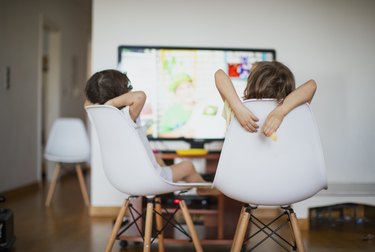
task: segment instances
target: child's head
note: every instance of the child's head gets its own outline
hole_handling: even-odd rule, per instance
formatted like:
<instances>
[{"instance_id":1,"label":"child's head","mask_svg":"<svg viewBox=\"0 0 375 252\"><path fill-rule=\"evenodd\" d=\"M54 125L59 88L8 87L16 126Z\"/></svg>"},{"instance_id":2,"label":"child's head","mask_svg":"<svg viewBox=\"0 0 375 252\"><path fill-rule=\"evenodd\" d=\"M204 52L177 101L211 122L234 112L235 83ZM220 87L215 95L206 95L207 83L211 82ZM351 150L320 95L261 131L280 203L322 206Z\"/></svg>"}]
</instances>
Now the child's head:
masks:
<instances>
[{"instance_id":1,"label":"child's head","mask_svg":"<svg viewBox=\"0 0 375 252\"><path fill-rule=\"evenodd\" d=\"M96 73L90 77L86 84L85 90L87 99L92 103L103 104L109 100L116 97L128 92L133 88L130 84L130 81L127 76L127 75L116 70L105 70Z\"/></svg>"},{"instance_id":2,"label":"child's head","mask_svg":"<svg viewBox=\"0 0 375 252\"><path fill-rule=\"evenodd\" d=\"M271 98L275 99L280 102L290 93L295 89L295 83L294 76L290 69L283 64L279 62L275 61L262 61L254 64L252 69L248 77L247 84L244 93L244 99L256 99Z\"/></svg>"}]
</instances>

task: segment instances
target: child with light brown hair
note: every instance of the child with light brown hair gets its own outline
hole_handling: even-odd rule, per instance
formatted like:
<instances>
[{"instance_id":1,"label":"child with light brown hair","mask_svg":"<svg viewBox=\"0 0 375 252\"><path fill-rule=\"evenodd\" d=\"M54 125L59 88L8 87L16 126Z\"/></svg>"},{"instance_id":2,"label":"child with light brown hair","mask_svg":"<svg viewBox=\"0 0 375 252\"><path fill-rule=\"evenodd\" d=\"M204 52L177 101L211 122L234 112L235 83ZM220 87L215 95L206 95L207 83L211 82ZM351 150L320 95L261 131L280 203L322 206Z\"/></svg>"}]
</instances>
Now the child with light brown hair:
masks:
<instances>
[{"instance_id":1,"label":"child with light brown hair","mask_svg":"<svg viewBox=\"0 0 375 252\"><path fill-rule=\"evenodd\" d=\"M294 75L287 66L277 61L262 61L254 64L248 77L243 99L262 99L269 98L276 99L278 105L274 110L269 113L261 130L265 136L269 137L276 132L286 115L292 110L298 106L307 102L310 104L315 93L317 86L314 80L309 80L297 88L295 86L295 82ZM259 127L257 123L258 119L242 102L237 94L230 78L222 69L216 71L215 76L215 84L225 104L224 111L228 121L233 116L235 116L243 128L250 132L257 132Z\"/></svg>"}]
</instances>

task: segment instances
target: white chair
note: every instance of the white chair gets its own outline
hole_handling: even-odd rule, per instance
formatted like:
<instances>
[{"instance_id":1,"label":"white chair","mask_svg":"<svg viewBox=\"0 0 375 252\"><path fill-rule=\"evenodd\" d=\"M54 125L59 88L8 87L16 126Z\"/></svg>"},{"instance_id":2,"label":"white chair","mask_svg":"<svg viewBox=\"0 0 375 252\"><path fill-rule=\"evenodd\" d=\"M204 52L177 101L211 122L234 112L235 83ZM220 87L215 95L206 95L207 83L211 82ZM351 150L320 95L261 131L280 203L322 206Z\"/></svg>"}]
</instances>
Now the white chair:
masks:
<instances>
[{"instance_id":1,"label":"white chair","mask_svg":"<svg viewBox=\"0 0 375 252\"><path fill-rule=\"evenodd\" d=\"M244 241L249 223L258 220L253 214L253 210L258 206L281 206L291 223L294 240L293 244L287 243L294 248L304 252L304 248L295 214L290 206L295 203L311 197L321 190L327 188L326 174L323 154L318 130L308 103L294 109L286 116L277 132L277 140L274 141L264 136L259 129L258 133L250 133L244 130L235 118L231 121L227 131L214 181L214 186L229 197L244 203L234 237L231 251L239 251L243 247L251 245L249 239ZM259 118L259 126L261 127L267 115L277 104L274 100L248 100L243 103ZM264 232L284 247L288 246L272 237L279 234L270 231L268 224L261 223L260 232ZM259 243L254 245L252 249L259 245Z\"/></svg>"},{"instance_id":2,"label":"white chair","mask_svg":"<svg viewBox=\"0 0 375 252\"><path fill-rule=\"evenodd\" d=\"M46 206L50 206L60 172L61 168L61 163L75 164L75 167L85 205L90 206L90 201L81 167L81 163L88 162L90 153L90 146L88 136L84 125L81 119L77 118L59 118L54 121L47 140L46 148L44 154L45 159L51 161L56 162L56 166L48 192L46 202Z\"/></svg>"},{"instance_id":3,"label":"white chair","mask_svg":"<svg viewBox=\"0 0 375 252\"><path fill-rule=\"evenodd\" d=\"M159 251L164 251L162 231L168 223L163 226L163 222L160 203L156 202L154 210L154 197L158 195L189 189L193 187L211 187L213 183L173 183L164 179L157 173L149 154L151 150L147 142L141 140L141 136L135 128L135 124L132 120L129 115L114 107L105 105L94 105L86 107L89 118L95 129L98 138L103 166L104 171L109 182L119 191L128 195L123 204L118 215L106 248L107 252L111 251L127 210L131 210L130 197L137 196L143 196L147 197L146 215L144 237L144 251L150 251L151 244L153 239L151 240L153 212L155 214ZM180 200L179 205L191 236L196 251L203 251L192 221L184 200Z\"/></svg>"}]
</instances>

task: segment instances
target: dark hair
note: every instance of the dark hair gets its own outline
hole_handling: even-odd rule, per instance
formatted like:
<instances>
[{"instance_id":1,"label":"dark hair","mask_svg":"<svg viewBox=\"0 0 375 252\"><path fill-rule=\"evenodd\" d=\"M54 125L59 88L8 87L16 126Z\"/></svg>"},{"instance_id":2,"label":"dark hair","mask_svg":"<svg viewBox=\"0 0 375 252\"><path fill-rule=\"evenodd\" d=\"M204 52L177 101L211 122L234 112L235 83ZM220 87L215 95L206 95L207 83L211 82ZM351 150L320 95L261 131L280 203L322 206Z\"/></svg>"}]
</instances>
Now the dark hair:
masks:
<instances>
[{"instance_id":1,"label":"dark hair","mask_svg":"<svg viewBox=\"0 0 375 252\"><path fill-rule=\"evenodd\" d=\"M275 61L262 61L254 64L252 69L248 77L247 84L244 93L244 99L256 99L271 98L276 99L280 104L284 98L295 89L295 81L294 76L290 69L283 64L279 62Z\"/></svg>"},{"instance_id":2,"label":"dark hair","mask_svg":"<svg viewBox=\"0 0 375 252\"><path fill-rule=\"evenodd\" d=\"M133 87L130 85L130 81L127 76L127 75L116 70L105 70L96 73L89 78L86 84L85 92L88 100L92 103L96 103L103 104L109 100L113 98L121 95L130 91Z\"/></svg>"}]
</instances>

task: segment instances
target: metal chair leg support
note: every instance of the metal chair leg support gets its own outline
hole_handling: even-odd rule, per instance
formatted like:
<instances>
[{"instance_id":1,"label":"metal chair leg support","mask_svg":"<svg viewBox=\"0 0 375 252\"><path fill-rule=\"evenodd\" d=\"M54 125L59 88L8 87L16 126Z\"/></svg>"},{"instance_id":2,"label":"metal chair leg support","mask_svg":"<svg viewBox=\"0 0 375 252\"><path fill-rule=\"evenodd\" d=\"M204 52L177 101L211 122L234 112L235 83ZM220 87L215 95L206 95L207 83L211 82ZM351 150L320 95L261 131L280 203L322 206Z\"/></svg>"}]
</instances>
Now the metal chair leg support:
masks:
<instances>
[{"instance_id":1,"label":"metal chair leg support","mask_svg":"<svg viewBox=\"0 0 375 252\"><path fill-rule=\"evenodd\" d=\"M273 228L269 227L283 216L288 216L287 210L286 212L285 210L282 214L277 217L267 224L263 222L253 215L251 217L251 223L255 225L259 230L250 236L247 240L249 240L254 237L261 232L266 233L266 237L260 241L251 248L251 252L253 250L267 239L270 238L284 249L288 251L287 247L283 245L282 241L294 249L295 249L295 245L292 244L283 237L277 233L282 228L289 223L289 219L285 221L280 225L277 227ZM274 236L275 236L281 240L281 241L277 240Z\"/></svg>"},{"instance_id":2,"label":"metal chair leg support","mask_svg":"<svg viewBox=\"0 0 375 252\"><path fill-rule=\"evenodd\" d=\"M301 235L295 214L293 211L293 209L289 207L283 207L284 212L270 222L269 223L265 223L260 220L256 217L250 212L249 222L255 225L259 230L253 234L248 237L245 241L242 239L241 243L236 243L240 241L240 229L238 226L235 235L236 238L233 245L232 251L237 251L249 240L257 235L262 232L267 236L251 247L249 251L252 251L270 237L274 241L285 250L288 251L290 250L284 245L289 245L294 250L299 249L297 250L303 252L305 251ZM294 244L292 244L278 233L282 228L289 223L291 230ZM271 225L284 216L288 218L281 224L275 227L271 228ZM238 250L233 250L234 246ZM243 211L240 213L244 214ZM281 239L279 240L275 238ZM240 224L243 225L243 223Z\"/></svg>"},{"instance_id":3,"label":"metal chair leg support","mask_svg":"<svg viewBox=\"0 0 375 252\"><path fill-rule=\"evenodd\" d=\"M191 242L192 240L192 239L189 233L186 231L185 230L180 223L176 222L177 221L173 218L180 209L180 207L178 207L172 212L168 212L167 208L163 210L170 215L168 218L167 218L155 211L155 214L160 216L165 223L164 224L160 230L157 230L157 234L155 235L158 235L164 231L168 226L171 226L176 229L182 233L187 237L188 237ZM156 239L156 238L157 237L153 238ZM153 243L153 240L152 241Z\"/></svg>"},{"instance_id":4,"label":"metal chair leg support","mask_svg":"<svg viewBox=\"0 0 375 252\"><path fill-rule=\"evenodd\" d=\"M142 227L139 226L138 221L138 220L143 219L144 219L145 215L145 212L143 213L138 212L133 206L130 202L128 207L130 216L133 221L130 222L123 227L122 228L118 233L116 238L119 239L120 239L121 235L128 230L131 226L135 225L136 228L138 232L142 238L143 240L144 234L142 230ZM137 214L136 216L134 213L134 212Z\"/></svg>"},{"instance_id":5,"label":"metal chair leg support","mask_svg":"<svg viewBox=\"0 0 375 252\"><path fill-rule=\"evenodd\" d=\"M260 229L246 240L249 240L254 237L261 232L263 232L266 236L266 237L251 247L250 251L252 251L261 244L269 238L273 240L275 242L286 251L289 251L287 247L282 243L282 241L286 244L295 249L295 246L289 242L283 237L277 233L278 231L288 224L289 220L286 221L277 227L273 229L269 227L280 218L285 215L287 215L287 213L283 213L278 217L274 219L274 220L267 224L264 223L254 216L252 214L251 219L251 223L255 225L255 226ZM274 235L280 239L281 241L277 240L274 236ZM256 223L257 220L260 224Z\"/></svg>"},{"instance_id":6,"label":"metal chair leg support","mask_svg":"<svg viewBox=\"0 0 375 252\"><path fill-rule=\"evenodd\" d=\"M112 250L113 242L116 238L121 239L121 235L133 225L135 225L144 241L144 252L150 251L151 245L156 238L158 239L159 252L164 252L165 248L163 242L164 238L163 233L166 227L171 226L178 230L188 237L190 241L192 241L196 251L200 252L203 251L188 209L185 202L182 199L178 206L174 211L169 213L167 209L163 210L167 212L168 218L164 216L159 197L155 199L155 206L153 198L148 198L146 209L141 214L135 209L133 208L131 203L128 203L127 210L128 208L133 221L121 226L124 214L118 216L119 223L110 248ZM180 209L187 224L188 232L181 226L181 224L175 221L174 216ZM144 233L138 226L136 222L141 218L145 218L145 228ZM155 213L156 225L156 229L153 229L153 216ZM105 251L109 252L110 250Z\"/></svg>"}]
</instances>

